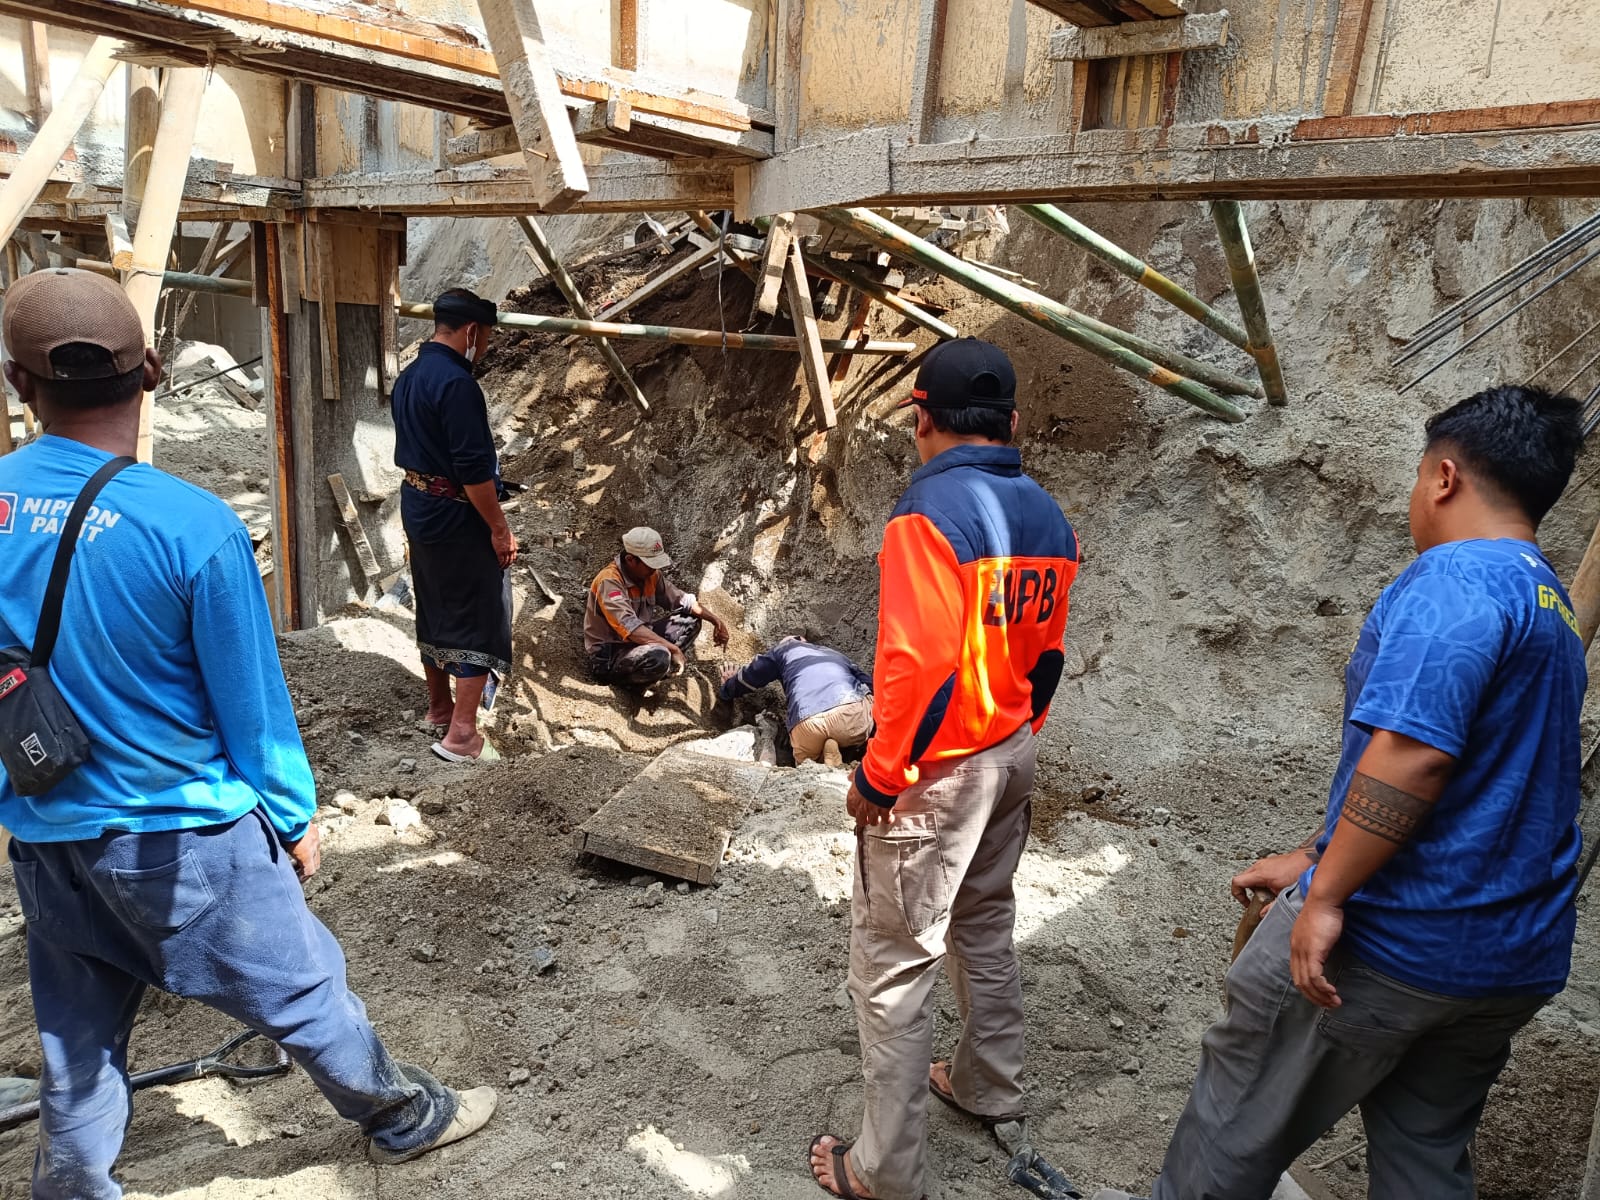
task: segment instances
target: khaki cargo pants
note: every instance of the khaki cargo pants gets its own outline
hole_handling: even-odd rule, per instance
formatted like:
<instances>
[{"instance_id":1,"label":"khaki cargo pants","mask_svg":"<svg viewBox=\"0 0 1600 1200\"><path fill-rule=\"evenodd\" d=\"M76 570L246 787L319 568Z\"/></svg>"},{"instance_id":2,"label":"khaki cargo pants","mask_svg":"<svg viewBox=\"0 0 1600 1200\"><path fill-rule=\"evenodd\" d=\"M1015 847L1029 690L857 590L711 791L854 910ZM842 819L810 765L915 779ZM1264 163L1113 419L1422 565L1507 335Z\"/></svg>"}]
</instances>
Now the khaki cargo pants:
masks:
<instances>
[{"instance_id":1,"label":"khaki cargo pants","mask_svg":"<svg viewBox=\"0 0 1600 1200\"><path fill-rule=\"evenodd\" d=\"M865 1185L880 1200L919 1200L926 1192L928 1073L934 1041L932 991L940 962L944 962L960 1008L963 1030L952 1061L951 1080L956 1099L967 1110L991 1118L1022 1113L1023 1016L1020 974L1012 937L1015 913L1013 878L1029 832L1036 753L1032 730L1026 725L1003 743L972 756L927 767L920 782L899 797L893 823L864 830L858 838L848 984L855 1003L865 1079L863 1126L849 1159Z\"/></svg>"},{"instance_id":2,"label":"khaki cargo pants","mask_svg":"<svg viewBox=\"0 0 1600 1200\"><path fill-rule=\"evenodd\" d=\"M790 737L796 765L822 758L826 741L833 740L842 748L860 746L868 740L873 728L873 699L869 695L803 719L790 729Z\"/></svg>"}]
</instances>

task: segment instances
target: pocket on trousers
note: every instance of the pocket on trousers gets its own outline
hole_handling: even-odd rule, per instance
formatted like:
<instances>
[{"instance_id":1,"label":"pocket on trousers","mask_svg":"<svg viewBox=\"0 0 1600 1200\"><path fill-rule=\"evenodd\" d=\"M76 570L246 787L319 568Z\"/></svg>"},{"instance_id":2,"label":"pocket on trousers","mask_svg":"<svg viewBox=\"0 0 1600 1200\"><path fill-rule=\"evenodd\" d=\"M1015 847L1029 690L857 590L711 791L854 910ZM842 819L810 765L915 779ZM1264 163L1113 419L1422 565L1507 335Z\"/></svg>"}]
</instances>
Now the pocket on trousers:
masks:
<instances>
[{"instance_id":1,"label":"pocket on trousers","mask_svg":"<svg viewBox=\"0 0 1600 1200\"><path fill-rule=\"evenodd\" d=\"M157 932L170 934L183 929L210 908L215 898L201 865L192 852L185 852L176 861L159 867L144 869L112 869L111 874L123 915L132 923Z\"/></svg>"},{"instance_id":2,"label":"pocket on trousers","mask_svg":"<svg viewBox=\"0 0 1600 1200\"><path fill-rule=\"evenodd\" d=\"M1412 1043L1459 1007L1458 1001L1412 989L1354 961L1347 961L1332 980L1342 1000L1340 1008L1323 1011L1318 1020L1319 1033L1337 1044L1356 1051L1393 1056L1401 1055Z\"/></svg>"},{"instance_id":3,"label":"pocket on trousers","mask_svg":"<svg viewBox=\"0 0 1600 1200\"><path fill-rule=\"evenodd\" d=\"M950 897L935 819L932 813L906 814L898 820L887 836L876 837L880 852L892 869L894 898L907 932L916 937L947 915Z\"/></svg>"},{"instance_id":4,"label":"pocket on trousers","mask_svg":"<svg viewBox=\"0 0 1600 1200\"><path fill-rule=\"evenodd\" d=\"M39 922L40 912L37 896L37 885L38 863L31 861L17 861L14 849L11 863L22 916L27 924L36 926Z\"/></svg>"}]
</instances>

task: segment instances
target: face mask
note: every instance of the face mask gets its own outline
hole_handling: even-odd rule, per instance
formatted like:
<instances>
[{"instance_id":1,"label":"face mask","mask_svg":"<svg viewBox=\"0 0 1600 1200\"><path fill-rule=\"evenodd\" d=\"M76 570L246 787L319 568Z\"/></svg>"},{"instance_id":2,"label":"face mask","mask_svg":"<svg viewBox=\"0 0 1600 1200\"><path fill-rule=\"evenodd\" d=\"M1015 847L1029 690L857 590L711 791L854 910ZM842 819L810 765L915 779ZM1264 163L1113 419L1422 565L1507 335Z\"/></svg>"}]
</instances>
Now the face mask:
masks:
<instances>
[{"instance_id":1,"label":"face mask","mask_svg":"<svg viewBox=\"0 0 1600 1200\"><path fill-rule=\"evenodd\" d=\"M464 356L469 365L474 363L476 356L476 343L469 344L465 350Z\"/></svg>"}]
</instances>

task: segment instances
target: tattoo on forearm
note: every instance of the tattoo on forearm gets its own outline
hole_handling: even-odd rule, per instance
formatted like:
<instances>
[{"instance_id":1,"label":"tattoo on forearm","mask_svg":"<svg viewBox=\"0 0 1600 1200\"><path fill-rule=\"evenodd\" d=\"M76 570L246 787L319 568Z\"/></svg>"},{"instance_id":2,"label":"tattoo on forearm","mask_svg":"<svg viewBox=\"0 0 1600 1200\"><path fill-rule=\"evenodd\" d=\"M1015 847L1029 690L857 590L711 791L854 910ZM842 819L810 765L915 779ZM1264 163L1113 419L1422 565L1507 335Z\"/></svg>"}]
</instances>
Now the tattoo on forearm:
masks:
<instances>
[{"instance_id":1,"label":"tattoo on forearm","mask_svg":"<svg viewBox=\"0 0 1600 1200\"><path fill-rule=\"evenodd\" d=\"M1313 863L1320 861L1321 854L1317 849L1316 844L1323 832L1319 829L1313 832L1294 849L1306 853Z\"/></svg>"},{"instance_id":2,"label":"tattoo on forearm","mask_svg":"<svg viewBox=\"0 0 1600 1200\"><path fill-rule=\"evenodd\" d=\"M1432 809L1432 802L1416 796L1360 773L1355 772L1342 813L1342 819L1349 821L1359 829L1397 844L1404 844L1415 832Z\"/></svg>"}]
</instances>

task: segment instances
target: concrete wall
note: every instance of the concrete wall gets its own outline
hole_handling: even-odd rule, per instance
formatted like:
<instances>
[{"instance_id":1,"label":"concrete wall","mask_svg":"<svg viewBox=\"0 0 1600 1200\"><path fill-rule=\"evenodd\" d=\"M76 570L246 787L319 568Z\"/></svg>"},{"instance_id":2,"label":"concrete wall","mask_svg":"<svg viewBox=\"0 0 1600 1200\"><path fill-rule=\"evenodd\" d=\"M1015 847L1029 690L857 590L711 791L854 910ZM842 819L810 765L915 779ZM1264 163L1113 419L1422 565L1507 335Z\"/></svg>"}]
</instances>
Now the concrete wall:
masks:
<instances>
[{"instance_id":1,"label":"concrete wall","mask_svg":"<svg viewBox=\"0 0 1600 1200\"><path fill-rule=\"evenodd\" d=\"M1358 113L1427 111L1600 97L1600 25L1588 0L1375 0L1353 110ZM960 140L974 136L1020 136L1068 129L1074 69L1098 71L1102 86L1121 91L1128 126L1154 118L1147 97L1158 88L1163 58L1125 60L1129 67L1080 68L1048 60L1048 37L1059 21L1023 0L949 0L936 106L935 140ZM1359 0L1192 0L1196 14L1226 9L1231 15L1229 46L1185 55L1179 93L1178 120L1192 123L1320 114L1340 8ZM915 0L804 0L800 98L801 142L824 142L858 129L902 125L908 115L920 4Z\"/></svg>"}]
</instances>

